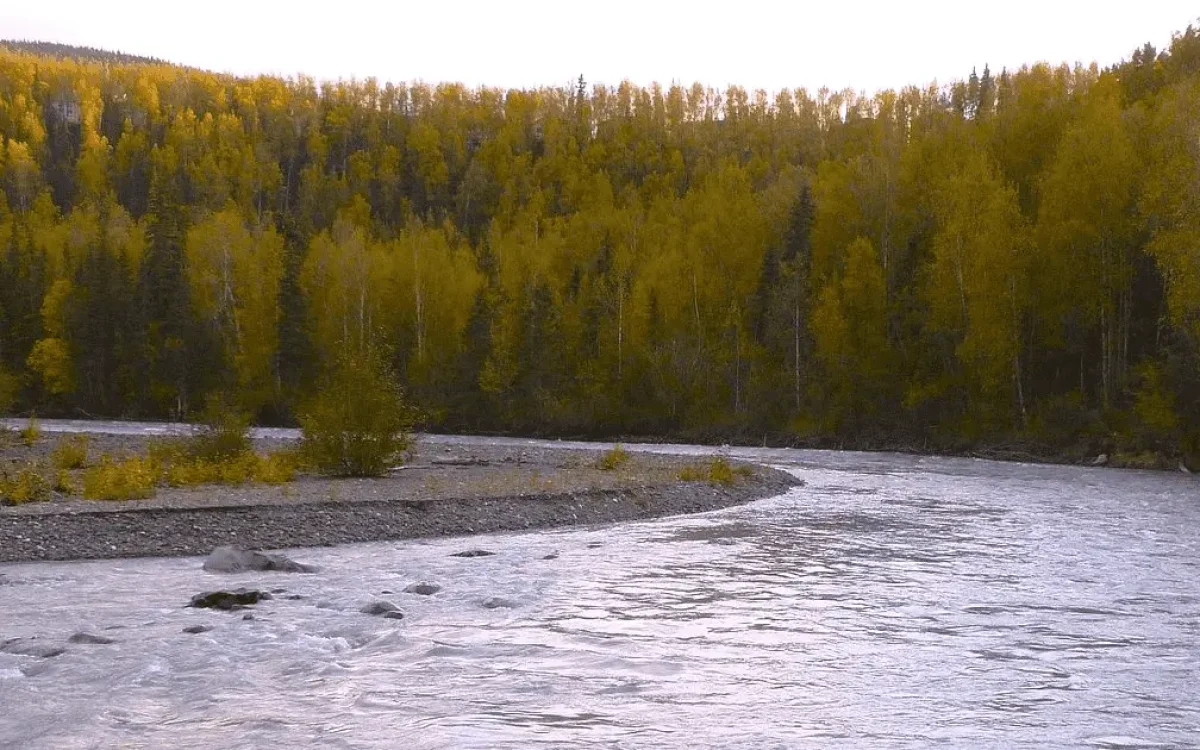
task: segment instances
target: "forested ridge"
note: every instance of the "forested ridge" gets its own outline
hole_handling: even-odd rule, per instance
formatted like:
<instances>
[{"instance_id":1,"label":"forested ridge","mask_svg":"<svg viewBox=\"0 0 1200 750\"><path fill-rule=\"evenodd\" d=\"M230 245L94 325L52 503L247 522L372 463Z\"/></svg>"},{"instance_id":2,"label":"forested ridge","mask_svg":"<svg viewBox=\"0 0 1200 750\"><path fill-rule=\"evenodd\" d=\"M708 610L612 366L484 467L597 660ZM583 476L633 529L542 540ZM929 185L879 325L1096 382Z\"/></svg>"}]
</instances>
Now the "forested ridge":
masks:
<instances>
[{"instance_id":1,"label":"forested ridge","mask_svg":"<svg viewBox=\"0 0 1200 750\"><path fill-rule=\"evenodd\" d=\"M216 394L268 423L289 423L326 363L347 349L373 345L385 352L429 428L569 435L635 435L937 450L1014 446L1041 455L1121 454L1133 462L1200 461L1200 34L1190 27L1161 52L1147 45L1111 68L1033 65L1014 71L983 71L951 84L876 93L689 87L570 85L530 90L235 77L163 64L0 45L0 412L174 419L194 415Z\"/></svg>"}]
</instances>

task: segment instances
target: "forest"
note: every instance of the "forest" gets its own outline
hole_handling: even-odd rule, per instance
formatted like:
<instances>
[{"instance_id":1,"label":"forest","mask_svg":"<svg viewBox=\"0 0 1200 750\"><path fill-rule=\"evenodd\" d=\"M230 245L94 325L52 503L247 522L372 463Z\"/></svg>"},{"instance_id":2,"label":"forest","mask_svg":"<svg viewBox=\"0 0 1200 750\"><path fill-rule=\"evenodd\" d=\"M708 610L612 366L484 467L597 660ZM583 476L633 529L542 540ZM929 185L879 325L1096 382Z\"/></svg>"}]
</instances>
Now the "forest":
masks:
<instances>
[{"instance_id":1,"label":"forest","mask_svg":"<svg viewBox=\"0 0 1200 750\"><path fill-rule=\"evenodd\" d=\"M586 83L528 90L272 77L242 78L97 50L12 42L0 44L0 413L186 420L218 399L267 424L290 424L327 364L351 348L383 351L427 429L593 437L631 436L836 447L1003 452L1065 458L1111 453L1130 465L1200 465L1200 31L1190 26L1161 51L1146 44L1120 63L973 71L964 80L874 93Z\"/></svg>"}]
</instances>

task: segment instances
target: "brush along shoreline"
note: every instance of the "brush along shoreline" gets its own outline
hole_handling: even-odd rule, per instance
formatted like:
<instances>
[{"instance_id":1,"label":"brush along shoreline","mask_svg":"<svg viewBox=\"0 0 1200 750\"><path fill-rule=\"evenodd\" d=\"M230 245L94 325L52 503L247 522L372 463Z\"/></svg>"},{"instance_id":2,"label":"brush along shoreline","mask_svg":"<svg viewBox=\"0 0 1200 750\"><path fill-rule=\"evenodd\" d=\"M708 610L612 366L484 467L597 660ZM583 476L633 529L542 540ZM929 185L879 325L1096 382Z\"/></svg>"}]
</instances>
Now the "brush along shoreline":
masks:
<instances>
[{"instance_id":1,"label":"brush along shoreline","mask_svg":"<svg viewBox=\"0 0 1200 750\"><path fill-rule=\"evenodd\" d=\"M738 471L730 482L693 479L711 458L633 454L616 469L601 469L602 452L478 444L418 445L410 462L379 479L334 479L304 475L283 485L208 485L186 488L160 487L152 498L123 501L97 501L57 495L49 501L0 508L0 562L53 561L133 557L203 555L221 545L272 549L541 529L618 522L711 511L781 494L801 483L792 475L762 466L730 462ZM147 438L94 434L88 443L91 456L144 454ZM11 466L50 455L58 438L48 435L31 446L8 446L0 455ZM282 441L255 440L257 450L282 447Z\"/></svg>"}]
</instances>

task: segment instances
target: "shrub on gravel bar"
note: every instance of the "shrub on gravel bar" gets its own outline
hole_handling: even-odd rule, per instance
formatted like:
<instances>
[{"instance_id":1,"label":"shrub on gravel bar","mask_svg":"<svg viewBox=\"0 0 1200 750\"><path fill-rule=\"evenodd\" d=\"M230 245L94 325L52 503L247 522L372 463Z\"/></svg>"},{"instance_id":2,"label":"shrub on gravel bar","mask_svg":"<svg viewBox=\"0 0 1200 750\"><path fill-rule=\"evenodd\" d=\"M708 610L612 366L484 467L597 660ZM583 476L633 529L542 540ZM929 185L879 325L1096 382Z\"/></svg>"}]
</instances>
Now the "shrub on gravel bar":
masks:
<instances>
[{"instance_id":1,"label":"shrub on gravel bar","mask_svg":"<svg viewBox=\"0 0 1200 750\"><path fill-rule=\"evenodd\" d=\"M616 444L613 448L603 453L598 459L596 464L597 468L606 471L613 471L623 466L628 463L631 457L628 451L623 448L620 444Z\"/></svg>"},{"instance_id":2,"label":"shrub on gravel bar","mask_svg":"<svg viewBox=\"0 0 1200 750\"><path fill-rule=\"evenodd\" d=\"M83 478L83 494L85 498L95 500L130 500L151 497L155 492L155 485L159 476L158 466L150 458L136 457L115 461L105 456L100 463L85 472Z\"/></svg>"},{"instance_id":3,"label":"shrub on gravel bar","mask_svg":"<svg viewBox=\"0 0 1200 750\"><path fill-rule=\"evenodd\" d=\"M60 439L53 451L51 457L55 467L61 470L81 469L86 465L88 455L89 435L74 435Z\"/></svg>"},{"instance_id":4,"label":"shrub on gravel bar","mask_svg":"<svg viewBox=\"0 0 1200 750\"><path fill-rule=\"evenodd\" d=\"M49 499L51 492L51 485L36 467L30 466L18 470L15 475L11 476L0 474L0 499L7 504L17 505L34 502L42 502Z\"/></svg>"},{"instance_id":5,"label":"shrub on gravel bar","mask_svg":"<svg viewBox=\"0 0 1200 750\"><path fill-rule=\"evenodd\" d=\"M303 437L302 449L306 459L317 471L330 476L381 477L399 461L410 445L413 414L395 377L381 353L368 347L361 351L342 353L326 373L317 393L300 415Z\"/></svg>"},{"instance_id":6,"label":"shrub on gravel bar","mask_svg":"<svg viewBox=\"0 0 1200 750\"><path fill-rule=\"evenodd\" d=\"M690 482L706 481L712 484L732 485L740 479L750 477L754 471L748 466L742 465L733 466L725 457L714 457L706 464L700 465L690 464L682 468L679 472L678 477L681 481Z\"/></svg>"}]
</instances>

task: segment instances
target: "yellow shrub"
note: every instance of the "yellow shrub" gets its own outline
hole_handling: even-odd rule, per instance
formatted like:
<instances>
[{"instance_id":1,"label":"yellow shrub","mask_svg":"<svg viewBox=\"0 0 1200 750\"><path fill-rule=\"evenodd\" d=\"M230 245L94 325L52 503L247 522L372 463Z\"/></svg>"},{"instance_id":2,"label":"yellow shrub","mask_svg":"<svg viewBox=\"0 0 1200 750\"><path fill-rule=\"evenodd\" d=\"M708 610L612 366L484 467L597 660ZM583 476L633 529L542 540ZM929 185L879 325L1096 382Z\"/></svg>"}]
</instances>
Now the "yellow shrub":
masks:
<instances>
[{"instance_id":1,"label":"yellow shrub","mask_svg":"<svg viewBox=\"0 0 1200 750\"><path fill-rule=\"evenodd\" d=\"M732 467L726 459L722 457L712 458L709 464L707 472L708 481L712 483L725 484L732 484L735 480L735 475Z\"/></svg>"},{"instance_id":2,"label":"yellow shrub","mask_svg":"<svg viewBox=\"0 0 1200 750\"><path fill-rule=\"evenodd\" d=\"M262 456L249 452L232 457L214 460L198 458L183 461L166 466L163 472L166 482L173 487L184 487L208 484L222 484L237 485L252 482L261 482L271 484L282 484L293 480L296 472L295 460L292 454L283 452Z\"/></svg>"},{"instance_id":3,"label":"yellow shrub","mask_svg":"<svg viewBox=\"0 0 1200 750\"><path fill-rule=\"evenodd\" d=\"M57 469L79 469L86 465L88 453L89 439L87 435L76 435L61 439L56 446L52 454L52 461Z\"/></svg>"},{"instance_id":4,"label":"yellow shrub","mask_svg":"<svg viewBox=\"0 0 1200 750\"><path fill-rule=\"evenodd\" d=\"M682 468L678 475L679 479L686 482L705 481L715 484L733 484L740 478L750 477L753 472L750 467L742 465L734 466L725 457L714 457L705 465L688 465Z\"/></svg>"},{"instance_id":5,"label":"yellow shrub","mask_svg":"<svg viewBox=\"0 0 1200 750\"><path fill-rule=\"evenodd\" d=\"M154 494L159 472L157 466L151 459L136 457L114 462L105 457L100 464L86 471L83 478L83 493L86 498L96 500L129 500L149 497Z\"/></svg>"},{"instance_id":6,"label":"yellow shrub","mask_svg":"<svg viewBox=\"0 0 1200 750\"><path fill-rule=\"evenodd\" d=\"M15 505L34 502L41 502L49 499L51 491L50 483L34 467L21 468L14 477L0 476L0 499Z\"/></svg>"},{"instance_id":7,"label":"yellow shrub","mask_svg":"<svg viewBox=\"0 0 1200 750\"><path fill-rule=\"evenodd\" d=\"M219 467L212 463L192 460L168 465L163 468L162 473L166 483L174 487L186 487L216 482L219 476Z\"/></svg>"},{"instance_id":8,"label":"yellow shrub","mask_svg":"<svg viewBox=\"0 0 1200 750\"><path fill-rule=\"evenodd\" d=\"M72 495L76 494L77 490L68 472L61 469L56 472L53 487L54 491L66 495Z\"/></svg>"},{"instance_id":9,"label":"yellow shrub","mask_svg":"<svg viewBox=\"0 0 1200 750\"><path fill-rule=\"evenodd\" d=\"M256 481L268 484L284 484L294 480L297 469L297 455L291 451L278 451L258 458L254 479Z\"/></svg>"},{"instance_id":10,"label":"yellow shrub","mask_svg":"<svg viewBox=\"0 0 1200 750\"><path fill-rule=\"evenodd\" d=\"M19 435L21 442L27 447L32 446L41 438L41 431L39 423L35 416L31 416L26 426L20 430Z\"/></svg>"},{"instance_id":11,"label":"yellow shrub","mask_svg":"<svg viewBox=\"0 0 1200 750\"><path fill-rule=\"evenodd\" d=\"M189 453L187 440L178 438L161 438L150 441L147 448L147 455L149 459L158 465L165 466L188 460Z\"/></svg>"},{"instance_id":12,"label":"yellow shrub","mask_svg":"<svg viewBox=\"0 0 1200 750\"><path fill-rule=\"evenodd\" d=\"M596 463L596 467L605 471L612 471L617 469L626 464L630 459L630 454L619 443L611 449L603 453L598 459Z\"/></svg>"}]
</instances>

